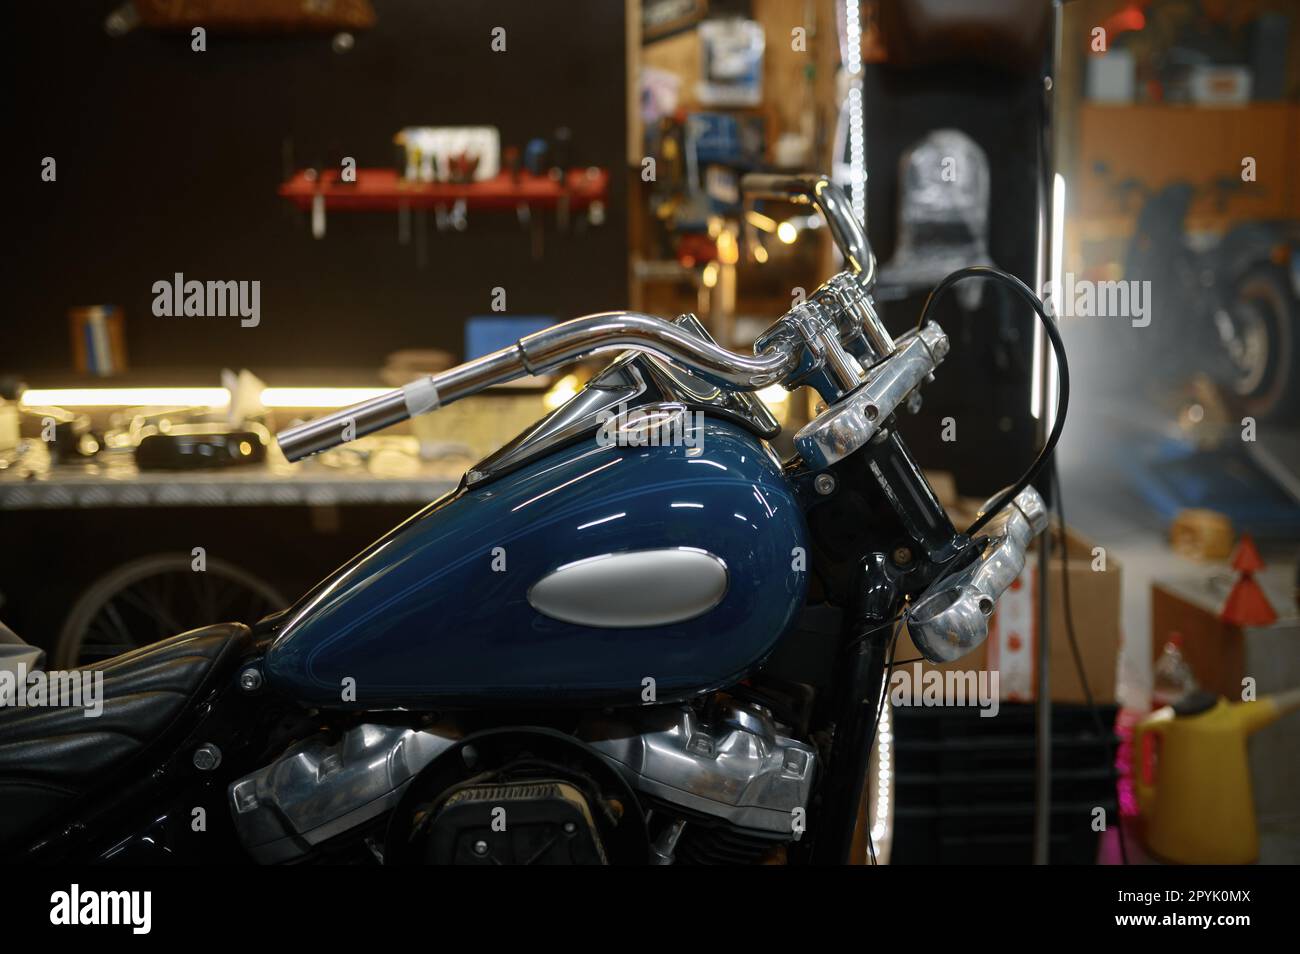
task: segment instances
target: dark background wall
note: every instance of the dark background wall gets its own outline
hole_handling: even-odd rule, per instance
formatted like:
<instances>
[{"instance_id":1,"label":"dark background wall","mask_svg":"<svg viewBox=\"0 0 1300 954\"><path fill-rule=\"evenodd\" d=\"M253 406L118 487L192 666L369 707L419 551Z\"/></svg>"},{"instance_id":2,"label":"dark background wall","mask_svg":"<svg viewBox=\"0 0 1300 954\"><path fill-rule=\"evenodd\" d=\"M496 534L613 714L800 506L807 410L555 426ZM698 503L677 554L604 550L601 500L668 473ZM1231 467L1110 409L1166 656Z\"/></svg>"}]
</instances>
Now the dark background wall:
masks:
<instances>
[{"instance_id":1,"label":"dark background wall","mask_svg":"<svg viewBox=\"0 0 1300 954\"><path fill-rule=\"evenodd\" d=\"M247 38L209 33L207 53L191 52L189 35L139 30L114 40L101 25L118 0L20 5L7 12L13 110L6 139L12 169L5 237L6 310L0 318L0 371L52 372L70 368L66 310L78 304L118 304L126 310L131 369L326 366L376 367L388 351L406 347L439 347L460 353L464 317L488 312L492 287L505 286L509 313L567 316L626 304L626 219L622 176L625 118L623 3L606 0L502 0L489 4L436 0L375 0L378 25L358 34L351 52L335 54L328 34ZM438 234L430 224L427 268L418 269L412 247L397 245L395 213L330 214L326 238L312 240L306 218L276 196L290 150L297 167L354 156L360 166L391 164L395 131L410 124L498 126L504 146L572 127L574 163L612 168L610 214L604 227L564 238L549 228L542 262L532 261L528 236L510 214L471 214L467 232ZM163 319L152 316L152 285L180 270L190 280L261 280L261 326L245 330L233 319ZM39 181L43 156L57 158L57 183ZM491 29L507 30L507 52L490 51Z\"/></svg>"},{"instance_id":2,"label":"dark background wall","mask_svg":"<svg viewBox=\"0 0 1300 954\"><path fill-rule=\"evenodd\" d=\"M903 69L869 66L865 74L868 235L881 263L893 257L897 243L900 156L928 133L941 128L958 129L975 140L987 155L990 173L989 253L994 263L1035 288L1038 183L1043 173L1039 158L1041 83L1037 71L1005 72L980 63L965 62ZM981 305L968 313L950 291L931 314L951 338L952 347L933 383L926 386L920 418L903 426L908 444L924 466L955 472L962 494L988 497L1017 478L1036 452L1035 419L1029 414L1034 312L1011 292L985 279L984 286ZM914 326L929 292L923 289L901 300L880 303L886 324L896 334ZM956 442L942 441L944 417L956 419Z\"/></svg>"}]
</instances>

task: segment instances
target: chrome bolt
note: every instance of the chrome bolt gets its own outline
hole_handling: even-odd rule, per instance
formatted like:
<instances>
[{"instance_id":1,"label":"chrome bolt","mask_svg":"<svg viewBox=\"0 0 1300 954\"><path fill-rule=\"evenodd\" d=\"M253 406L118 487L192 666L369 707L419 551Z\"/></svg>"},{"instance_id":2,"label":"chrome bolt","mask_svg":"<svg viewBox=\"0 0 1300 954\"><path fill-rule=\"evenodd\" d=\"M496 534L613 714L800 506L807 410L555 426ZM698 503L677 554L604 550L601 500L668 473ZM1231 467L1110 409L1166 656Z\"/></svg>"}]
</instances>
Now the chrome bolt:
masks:
<instances>
[{"instance_id":1,"label":"chrome bolt","mask_svg":"<svg viewBox=\"0 0 1300 954\"><path fill-rule=\"evenodd\" d=\"M890 433L888 428L881 428L877 433L872 436L871 441L872 445L879 445L888 439Z\"/></svg>"},{"instance_id":2,"label":"chrome bolt","mask_svg":"<svg viewBox=\"0 0 1300 954\"><path fill-rule=\"evenodd\" d=\"M222 758L222 753L216 745L209 743L205 743L197 748L193 755L193 764L200 771L213 771L220 765Z\"/></svg>"},{"instance_id":3,"label":"chrome bolt","mask_svg":"<svg viewBox=\"0 0 1300 954\"><path fill-rule=\"evenodd\" d=\"M813 483L815 491L820 495L824 496L833 493L836 487L836 481L834 475L827 473L821 473L815 478Z\"/></svg>"},{"instance_id":4,"label":"chrome bolt","mask_svg":"<svg viewBox=\"0 0 1300 954\"><path fill-rule=\"evenodd\" d=\"M570 821L564 823L563 828L566 834L574 834L576 831L576 826L574 822Z\"/></svg>"},{"instance_id":5,"label":"chrome bolt","mask_svg":"<svg viewBox=\"0 0 1300 954\"><path fill-rule=\"evenodd\" d=\"M239 684L241 689L246 692L253 692L261 688L263 681L261 671L254 667L251 667L241 672L239 679Z\"/></svg>"},{"instance_id":6,"label":"chrome bolt","mask_svg":"<svg viewBox=\"0 0 1300 954\"><path fill-rule=\"evenodd\" d=\"M479 840L474 843L473 848L474 853L480 856L487 855L489 848L488 843L484 840Z\"/></svg>"}]
</instances>

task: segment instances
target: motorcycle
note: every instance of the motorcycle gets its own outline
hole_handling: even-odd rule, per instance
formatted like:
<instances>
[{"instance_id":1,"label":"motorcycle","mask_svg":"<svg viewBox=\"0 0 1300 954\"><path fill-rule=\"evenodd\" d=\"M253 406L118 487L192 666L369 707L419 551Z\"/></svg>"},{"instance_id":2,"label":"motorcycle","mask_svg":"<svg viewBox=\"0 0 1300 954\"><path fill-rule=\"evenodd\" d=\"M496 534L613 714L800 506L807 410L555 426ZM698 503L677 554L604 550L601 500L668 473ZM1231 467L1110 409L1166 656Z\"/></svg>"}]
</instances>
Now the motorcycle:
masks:
<instances>
[{"instance_id":1,"label":"motorcycle","mask_svg":"<svg viewBox=\"0 0 1300 954\"><path fill-rule=\"evenodd\" d=\"M873 309L874 255L842 192L822 175L749 175L741 183L747 195L807 203L825 218L847 266L762 333L749 356L720 347L692 315L669 321L623 310L577 318L522 338L515 345L278 434L284 456L295 461L515 378L549 373L599 352L619 353L578 395L466 472L458 487L398 526L287 608L255 623L205 626L107 661L98 719L69 708L0 710L0 855L37 862L198 862L443 864L853 862L869 758L901 625L927 659L950 662L982 643L997 600L1023 569L1026 551L1049 519L1041 496L1025 481L996 498L968 531L957 531L901 437L898 424L949 350L946 334L931 321L893 339ZM783 462L769 446L780 425L753 392L774 385L815 388L825 407L793 436L796 454Z\"/></svg>"},{"instance_id":2,"label":"motorcycle","mask_svg":"<svg viewBox=\"0 0 1300 954\"><path fill-rule=\"evenodd\" d=\"M1240 178L1220 177L1204 187L1177 180L1157 189L1130 177L1112 186L1125 208L1133 195L1141 202L1132 238L1122 258L1125 279L1149 281L1156 290L1155 340L1151 348L1133 353L1142 374L1163 373L1174 385L1200 370L1209 374L1246 413L1264 420L1284 420L1295 403L1300 379L1300 349L1296 341L1300 326L1300 228L1294 222L1279 220L1250 220L1236 223L1210 248L1197 248L1188 236L1187 219L1194 201L1201 196L1212 198L1221 213L1230 197L1245 188ZM1101 163L1094 171L1105 180L1110 171Z\"/></svg>"}]
</instances>

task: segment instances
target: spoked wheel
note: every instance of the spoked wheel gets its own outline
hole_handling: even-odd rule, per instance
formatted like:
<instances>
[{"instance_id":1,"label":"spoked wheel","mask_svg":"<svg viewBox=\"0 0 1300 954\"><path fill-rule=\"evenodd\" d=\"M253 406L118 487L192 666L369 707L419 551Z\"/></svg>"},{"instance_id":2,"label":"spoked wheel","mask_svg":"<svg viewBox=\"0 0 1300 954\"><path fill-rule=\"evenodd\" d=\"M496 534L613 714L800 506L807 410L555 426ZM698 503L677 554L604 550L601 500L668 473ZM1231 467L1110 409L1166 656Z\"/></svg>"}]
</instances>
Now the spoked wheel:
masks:
<instances>
[{"instance_id":1,"label":"spoked wheel","mask_svg":"<svg viewBox=\"0 0 1300 954\"><path fill-rule=\"evenodd\" d=\"M62 627L53 654L53 666L63 669L89 665L191 629L220 622L253 622L287 605L284 599L271 585L224 561L208 558L205 571L195 571L187 554L160 554L129 562L101 578L80 596Z\"/></svg>"}]
</instances>

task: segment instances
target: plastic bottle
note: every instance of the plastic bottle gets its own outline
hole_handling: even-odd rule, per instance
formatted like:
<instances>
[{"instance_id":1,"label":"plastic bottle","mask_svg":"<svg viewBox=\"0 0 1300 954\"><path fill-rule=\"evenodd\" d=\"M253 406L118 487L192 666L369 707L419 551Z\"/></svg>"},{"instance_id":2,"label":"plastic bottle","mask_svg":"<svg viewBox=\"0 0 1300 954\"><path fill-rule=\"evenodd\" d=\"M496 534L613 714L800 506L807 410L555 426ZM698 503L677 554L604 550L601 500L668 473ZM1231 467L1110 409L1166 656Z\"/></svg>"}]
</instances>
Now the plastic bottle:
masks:
<instances>
[{"instance_id":1,"label":"plastic bottle","mask_svg":"<svg viewBox=\"0 0 1300 954\"><path fill-rule=\"evenodd\" d=\"M1152 701L1155 708L1171 705L1198 689L1197 682L1182 652L1183 636L1172 632L1153 668L1153 684Z\"/></svg>"}]
</instances>

